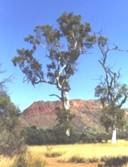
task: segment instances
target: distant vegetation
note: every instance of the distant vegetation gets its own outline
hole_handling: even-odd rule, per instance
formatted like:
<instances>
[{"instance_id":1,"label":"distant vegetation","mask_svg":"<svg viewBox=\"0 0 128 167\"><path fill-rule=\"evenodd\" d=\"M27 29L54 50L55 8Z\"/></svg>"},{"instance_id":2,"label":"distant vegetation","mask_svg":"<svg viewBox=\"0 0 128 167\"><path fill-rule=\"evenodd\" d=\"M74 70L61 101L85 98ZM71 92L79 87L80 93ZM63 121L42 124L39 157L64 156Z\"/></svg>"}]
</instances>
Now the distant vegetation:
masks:
<instances>
[{"instance_id":1,"label":"distant vegetation","mask_svg":"<svg viewBox=\"0 0 128 167\"><path fill-rule=\"evenodd\" d=\"M25 138L26 144L31 145L54 144L61 144L86 143L99 143L109 142L107 141L111 139L111 133L106 133L105 131L99 132L101 131L96 131L96 129L92 129L90 128L85 131L86 132L80 133L76 133L76 132L72 130L71 136L69 137L64 133L64 129L60 127L61 128L46 129L46 130L34 127L29 127L24 130L25 136ZM123 130L119 130L117 135L118 139L128 139L128 133L126 128L123 132Z\"/></svg>"}]
</instances>

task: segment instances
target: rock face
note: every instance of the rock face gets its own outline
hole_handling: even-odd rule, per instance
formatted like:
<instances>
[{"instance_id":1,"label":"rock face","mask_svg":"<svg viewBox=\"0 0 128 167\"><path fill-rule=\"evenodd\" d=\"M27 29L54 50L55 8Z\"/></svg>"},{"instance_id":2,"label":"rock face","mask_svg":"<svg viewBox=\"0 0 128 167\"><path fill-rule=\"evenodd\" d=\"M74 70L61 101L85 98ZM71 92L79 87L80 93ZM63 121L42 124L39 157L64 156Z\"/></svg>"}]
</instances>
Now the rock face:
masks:
<instances>
[{"instance_id":1,"label":"rock face","mask_svg":"<svg viewBox=\"0 0 128 167\"><path fill-rule=\"evenodd\" d=\"M57 101L52 102L52 101L45 102L43 101L37 101L39 102L35 102L25 110L24 111L21 116L23 123L24 121L25 126L34 126L42 128L52 128L56 123L56 108L61 106L61 102ZM70 101L71 107L71 111L75 116L72 122L75 126L76 128L81 129L82 129L87 126L93 127L97 127L98 128L100 112L101 106L100 102L94 100L90 100L86 101L77 99L79 100L72 100Z\"/></svg>"}]
</instances>

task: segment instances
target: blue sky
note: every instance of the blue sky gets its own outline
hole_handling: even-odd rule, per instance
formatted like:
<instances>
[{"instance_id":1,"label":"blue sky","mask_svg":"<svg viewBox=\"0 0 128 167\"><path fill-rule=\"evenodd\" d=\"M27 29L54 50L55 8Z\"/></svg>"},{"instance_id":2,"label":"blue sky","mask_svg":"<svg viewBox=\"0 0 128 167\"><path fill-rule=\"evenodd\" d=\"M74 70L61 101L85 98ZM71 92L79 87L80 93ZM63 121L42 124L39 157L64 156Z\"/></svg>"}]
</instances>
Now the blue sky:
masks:
<instances>
[{"instance_id":1,"label":"blue sky","mask_svg":"<svg viewBox=\"0 0 128 167\"><path fill-rule=\"evenodd\" d=\"M36 25L43 24L50 24L54 26L56 25L56 19L65 11L69 12L73 12L81 15L84 21L90 22L92 27L93 31L102 33L108 37L110 42L110 45L115 44L124 49L128 49L128 0L109 0L105 1L101 0L0 0L0 63L2 64L2 68L5 72L0 78L1 79L10 75L12 75L13 79L10 83L7 83L7 88L8 92L11 97L12 101L22 110L29 106L33 101L44 100L56 100L48 96L53 93L58 93L55 87L50 85L41 84L35 87L27 83L23 83L23 75L18 68L15 68L10 60L16 55L16 50L19 48L27 47L24 41L24 37L31 33L33 29ZM70 83L71 85L70 98L93 99L94 97L94 89L98 82L99 77L102 75L102 71L99 65L97 59L101 56L98 50L96 48L91 50L85 55L81 57L78 61L77 66L77 70L76 74L72 77ZM119 52L121 53L113 53L109 58L109 63L114 66L115 70L117 69L121 69L122 76L121 77L121 82L128 83L128 53Z\"/></svg>"}]
</instances>

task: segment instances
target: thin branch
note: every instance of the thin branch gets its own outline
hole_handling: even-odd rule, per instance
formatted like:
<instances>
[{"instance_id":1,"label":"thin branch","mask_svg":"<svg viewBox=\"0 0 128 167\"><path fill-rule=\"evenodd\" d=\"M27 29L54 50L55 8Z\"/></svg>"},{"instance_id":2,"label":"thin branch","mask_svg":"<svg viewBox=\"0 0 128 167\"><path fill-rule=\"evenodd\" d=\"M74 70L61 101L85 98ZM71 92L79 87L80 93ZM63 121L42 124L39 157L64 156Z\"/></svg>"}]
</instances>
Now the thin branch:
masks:
<instances>
[{"instance_id":1,"label":"thin branch","mask_svg":"<svg viewBox=\"0 0 128 167\"><path fill-rule=\"evenodd\" d=\"M58 98L59 100L63 100L62 99L59 95L55 94L52 94L48 96L54 96Z\"/></svg>"},{"instance_id":2,"label":"thin branch","mask_svg":"<svg viewBox=\"0 0 128 167\"><path fill-rule=\"evenodd\" d=\"M34 84L45 83L53 85L57 85L55 83L50 81L44 80L40 79L42 80L34 81Z\"/></svg>"}]
</instances>

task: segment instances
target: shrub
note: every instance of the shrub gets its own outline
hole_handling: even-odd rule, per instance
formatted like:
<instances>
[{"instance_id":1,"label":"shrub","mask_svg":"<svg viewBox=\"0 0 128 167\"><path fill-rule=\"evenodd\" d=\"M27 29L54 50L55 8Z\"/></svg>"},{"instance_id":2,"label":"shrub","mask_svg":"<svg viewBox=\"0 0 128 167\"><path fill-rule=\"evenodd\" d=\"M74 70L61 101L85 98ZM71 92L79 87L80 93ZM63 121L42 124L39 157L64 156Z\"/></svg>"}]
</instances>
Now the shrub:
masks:
<instances>
[{"instance_id":1,"label":"shrub","mask_svg":"<svg viewBox=\"0 0 128 167\"><path fill-rule=\"evenodd\" d=\"M2 154L6 156L13 156L14 154L18 154L24 151L25 150L24 137L22 132L22 128L21 123L19 117L19 109L17 109L15 105L11 102L11 100L8 95L7 95L5 91L1 91L0 89L0 154Z\"/></svg>"},{"instance_id":2,"label":"shrub","mask_svg":"<svg viewBox=\"0 0 128 167\"><path fill-rule=\"evenodd\" d=\"M128 157L127 156L123 156L121 157L105 157L101 158L102 166L100 167L122 167L122 166L127 164L128 162ZM99 166L101 165L100 163Z\"/></svg>"},{"instance_id":3,"label":"shrub","mask_svg":"<svg viewBox=\"0 0 128 167\"><path fill-rule=\"evenodd\" d=\"M106 142L110 139L110 135L108 133L102 132L97 132L93 129L90 129L81 134L80 139L80 141L84 143L84 142L89 143L93 143Z\"/></svg>"},{"instance_id":4,"label":"shrub","mask_svg":"<svg viewBox=\"0 0 128 167\"><path fill-rule=\"evenodd\" d=\"M44 156L51 158L49 157L53 158L58 157L62 155L62 153L58 152L49 152L51 153L48 152L44 154L46 155Z\"/></svg>"},{"instance_id":5,"label":"shrub","mask_svg":"<svg viewBox=\"0 0 128 167\"><path fill-rule=\"evenodd\" d=\"M28 167L28 166L26 158L26 154L24 153L25 154L20 154L16 160L15 161L12 167Z\"/></svg>"},{"instance_id":6,"label":"shrub","mask_svg":"<svg viewBox=\"0 0 128 167\"><path fill-rule=\"evenodd\" d=\"M68 161L68 162L73 163L85 163L86 162L85 158L76 156L71 157Z\"/></svg>"},{"instance_id":7,"label":"shrub","mask_svg":"<svg viewBox=\"0 0 128 167\"><path fill-rule=\"evenodd\" d=\"M74 131L72 127L71 131L71 135L69 136L67 136L65 132L65 128L61 127L62 126L58 127L58 126L51 129L47 129L45 130L34 127L29 127L25 129L25 140L27 144L32 145L50 144L67 144L80 143L78 142L85 143L92 143L103 142L107 142L108 138L109 140L110 138L109 134L101 132L98 132L94 129L90 129L90 128L83 133L81 134Z\"/></svg>"},{"instance_id":8,"label":"shrub","mask_svg":"<svg viewBox=\"0 0 128 167\"><path fill-rule=\"evenodd\" d=\"M45 136L44 138L43 134L41 130L36 128L37 127L33 127L29 128L29 127L25 129L25 142L30 145L40 145L44 143L44 142Z\"/></svg>"}]
</instances>

